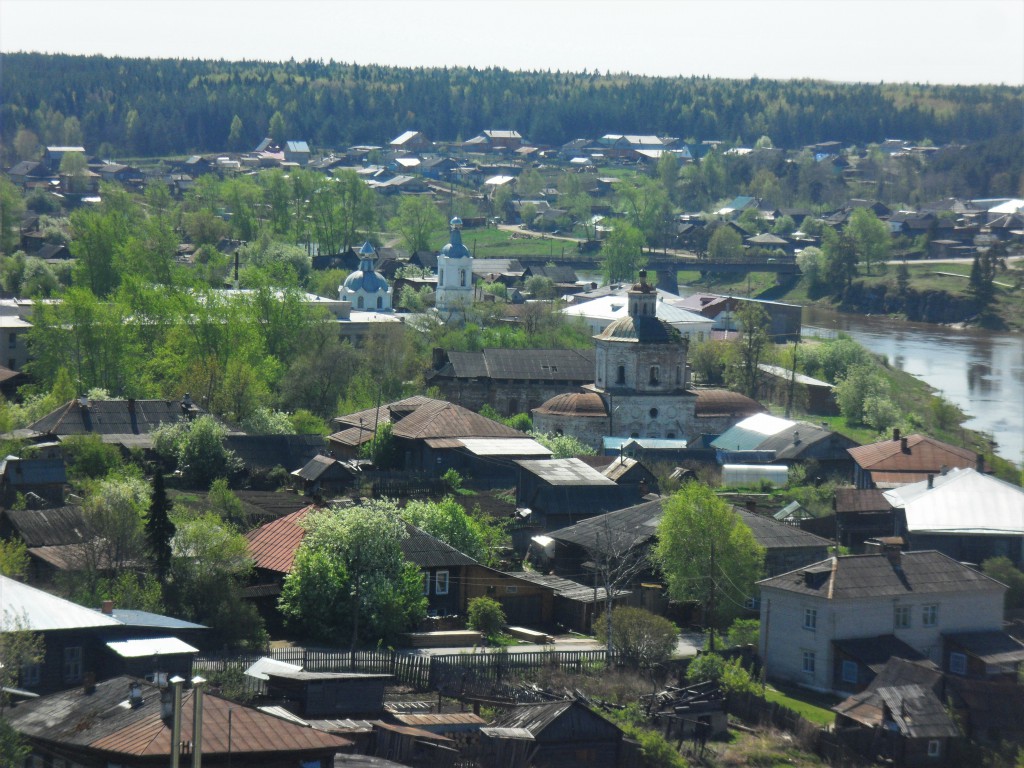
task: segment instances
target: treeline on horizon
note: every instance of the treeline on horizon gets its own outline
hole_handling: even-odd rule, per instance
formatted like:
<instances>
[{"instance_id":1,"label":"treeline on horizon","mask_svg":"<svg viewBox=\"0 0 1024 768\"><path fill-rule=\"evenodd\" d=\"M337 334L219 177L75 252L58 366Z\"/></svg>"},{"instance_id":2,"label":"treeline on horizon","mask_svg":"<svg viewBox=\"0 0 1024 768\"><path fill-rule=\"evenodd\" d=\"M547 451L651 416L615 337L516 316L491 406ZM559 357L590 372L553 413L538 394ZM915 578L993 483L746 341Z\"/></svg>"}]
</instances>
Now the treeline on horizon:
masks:
<instances>
[{"instance_id":1,"label":"treeline on horizon","mask_svg":"<svg viewBox=\"0 0 1024 768\"><path fill-rule=\"evenodd\" d=\"M313 61L275 63L10 53L3 55L0 138L9 149L19 129L33 131L43 144L83 143L90 152L123 157L168 156L251 148L275 128L275 140L306 140L317 150L386 142L406 130L419 130L435 141L468 140L485 129L516 129L534 144L559 145L576 138L594 138L605 133L637 133L673 136L688 141L716 140L748 146L767 135L776 147L793 148L828 140L861 146L889 139L972 144L1020 133L1024 89L1003 85L852 84L810 80L732 80L703 77L674 78L541 71L517 72L496 68L406 68Z\"/></svg>"}]
</instances>

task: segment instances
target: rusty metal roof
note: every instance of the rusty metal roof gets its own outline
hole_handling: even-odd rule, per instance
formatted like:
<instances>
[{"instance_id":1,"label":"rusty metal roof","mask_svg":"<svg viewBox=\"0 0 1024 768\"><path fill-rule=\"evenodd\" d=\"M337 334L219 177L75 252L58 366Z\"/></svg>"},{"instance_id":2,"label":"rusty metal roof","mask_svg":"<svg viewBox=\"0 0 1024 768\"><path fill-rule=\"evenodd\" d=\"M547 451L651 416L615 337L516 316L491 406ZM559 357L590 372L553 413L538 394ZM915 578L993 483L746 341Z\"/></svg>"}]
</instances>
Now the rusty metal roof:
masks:
<instances>
[{"instance_id":1,"label":"rusty metal roof","mask_svg":"<svg viewBox=\"0 0 1024 768\"><path fill-rule=\"evenodd\" d=\"M315 507L309 506L304 508L258 528L246 534L249 545L249 551L257 568L285 574L290 573L296 552L306 532L300 524Z\"/></svg>"},{"instance_id":2,"label":"rusty metal roof","mask_svg":"<svg viewBox=\"0 0 1024 768\"><path fill-rule=\"evenodd\" d=\"M872 472L939 473L942 467L955 468L976 467L977 456L973 451L948 444L925 435L913 434L901 439L892 439L847 449L859 467Z\"/></svg>"}]
</instances>

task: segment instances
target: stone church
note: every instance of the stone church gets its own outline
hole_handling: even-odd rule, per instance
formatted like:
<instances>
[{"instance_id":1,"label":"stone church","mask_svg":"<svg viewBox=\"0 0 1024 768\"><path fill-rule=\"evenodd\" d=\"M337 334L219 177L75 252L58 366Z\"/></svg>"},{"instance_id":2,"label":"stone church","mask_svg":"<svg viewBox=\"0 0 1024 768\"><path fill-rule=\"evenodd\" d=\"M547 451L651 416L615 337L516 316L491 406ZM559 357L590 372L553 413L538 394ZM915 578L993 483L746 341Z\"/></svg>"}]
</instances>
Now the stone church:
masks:
<instances>
[{"instance_id":1,"label":"stone church","mask_svg":"<svg viewBox=\"0 0 1024 768\"><path fill-rule=\"evenodd\" d=\"M438 311L450 317L463 315L466 309L471 306L473 299L473 258L468 248L463 244L461 235L462 221L457 216L450 220L450 242L443 247L437 259L438 280L435 298L435 305Z\"/></svg>"},{"instance_id":2,"label":"stone church","mask_svg":"<svg viewBox=\"0 0 1024 768\"><path fill-rule=\"evenodd\" d=\"M641 271L639 282L628 291L628 315L614 321L595 337L595 380L577 392L557 395L532 411L535 430L542 432L571 435L600 450L604 436L690 440L704 433L719 432L743 416L763 410L756 402L741 395L715 390L691 391L687 363L688 341L676 329L656 317L657 295L655 288L647 283L646 271Z\"/></svg>"}]
</instances>

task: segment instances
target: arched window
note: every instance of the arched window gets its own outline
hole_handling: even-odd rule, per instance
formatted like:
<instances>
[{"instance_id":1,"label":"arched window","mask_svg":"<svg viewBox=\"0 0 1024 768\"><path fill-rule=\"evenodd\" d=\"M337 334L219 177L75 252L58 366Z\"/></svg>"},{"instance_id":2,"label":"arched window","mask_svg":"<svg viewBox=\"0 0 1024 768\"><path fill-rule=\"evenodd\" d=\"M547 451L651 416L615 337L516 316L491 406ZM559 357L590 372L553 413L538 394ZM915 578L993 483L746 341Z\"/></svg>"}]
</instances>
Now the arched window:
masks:
<instances>
[{"instance_id":1,"label":"arched window","mask_svg":"<svg viewBox=\"0 0 1024 768\"><path fill-rule=\"evenodd\" d=\"M676 385L681 385L682 383L681 370L681 366L676 366Z\"/></svg>"},{"instance_id":2,"label":"arched window","mask_svg":"<svg viewBox=\"0 0 1024 768\"><path fill-rule=\"evenodd\" d=\"M383 306L383 299L380 295L377 298L377 308L382 310Z\"/></svg>"},{"instance_id":3,"label":"arched window","mask_svg":"<svg viewBox=\"0 0 1024 768\"><path fill-rule=\"evenodd\" d=\"M653 419L657 418L659 414L659 412L657 408L650 408L649 413L650 417Z\"/></svg>"},{"instance_id":4,"label":"arched window","mask_svg":"<svg viewBox=\"0 0 1024 768\"><path fill-rule=\"evenodd\" d=\"M443 285L444 283L444 271L442 268L439 272L439 285Z\"/></svg>"},{"instance_id":5,"label":"arched window","mask_svg":"<svg viewBox=\"0 0 1024 768\"><path fill-rule=\"evenodd\" d=\"M357 308L359 309L363 309L364 307L364 298L363 296L359 296L357 300Z\"/></svg>"},{"instance_id":6,"label":"arched window","mask_svg":"<svg viewBox=\"0 0 1024 768\"><path fill-rule=\"evenodd\" d=\"M461 269L459 273L460 275L460 286L465 288L466 284L466 271Z\"/></svg>"},{"instance_id":7,"label":"arched window","mask_svg":"<svg viewBox=\"0 0 1024 768\"><path fill-rule=\"evenodd\" d=\"M617 384L625 384L625 365L619 365L617 371Z\"/></svg>"},{"instance_id":8,"label":"arched window","mask_svg":"<svg viewBox=\"0 0 1024 768\"><path fill-rule=\"evenodd\" d=\"M660 366L651 366L650 371L650 375L649 384L653 386L658 386L660 382Z\"/></svg>"}]
</instances>

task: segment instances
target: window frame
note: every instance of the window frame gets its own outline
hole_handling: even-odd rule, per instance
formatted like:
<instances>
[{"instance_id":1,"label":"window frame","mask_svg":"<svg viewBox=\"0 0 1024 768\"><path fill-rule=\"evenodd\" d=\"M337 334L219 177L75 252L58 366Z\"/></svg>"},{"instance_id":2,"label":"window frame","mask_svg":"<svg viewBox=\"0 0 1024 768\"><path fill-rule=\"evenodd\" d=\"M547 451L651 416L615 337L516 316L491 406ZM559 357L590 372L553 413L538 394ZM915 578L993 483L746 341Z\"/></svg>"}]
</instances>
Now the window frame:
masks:
<instances>
[{"instance_id":1,"label":"window frame","mask_svg":"<svg viewBox=\"0 0 1024 768\"><path fill-rule=\"evenodd\" d=\"M893 623L894 630L903 630L912 628L912 606L904 604L894 604Z\"/></svg>"},{"instance_id":2,"label":"window frame","mask_svg":"<svg viewBox=\"0 0 1024 768\"><path fill-rule=\"evenodd\" d=\"M802 673L810 675L816 675L816 651L804 649L802 652Z\"/></svg>"},{"instance_id":3,"label":"window frame","mask_svg":"<svg viewBox=\"0 0 1024 768\"><path fill-rule=\"evenodd\" d=\"M941 757L942 753L941 746L941 740L937 739L929 739L927 747L927 757Z\"/></svg>"},{"instance_id":4,"label":"window frame","mask_svg":"<svg viewBox=\"0 0 1024 768\"><path fill-rule=\"evenodd\" d=\"M964 653L956 651L951 651L949 655L949 672L956 675L965 676L967 672L967 657Z\"/></svg>"},{"instance_id":5,"label":"window frame","mask_svg":"<svg viewBox=\"0 0 1024 768\"><path fill-rule=\"evenodd\" d=\"M63 659L62 676L65 683L80 683L83 677L84 659L84 655L82 646L68 646L63 649Z\"/></svg>"},{"instance_id":6,"label":"window frame","mask_svg":"<svg viewBox=\"0 0 1024 768\"><path fill-rule=\"evenodd\" d=\"M840 673L841 681L845 683L856 684L859 682L859 666L856 661L848 660L842 660ZM847 672L852 669L852 675Z\"/></svg>"},{"instance_id":7,"label":"window frame","mask_svg":"<svg viewBox=\"0 0 1024 768\"><path fill-rule=\"evenodd\" d=\"M931 604L926 604L922 606L922 626L931 628L938 626L939 606L936 602Z\"/></svg>"},{"instance_id":8,"label":"window frame","mask_svg":"<svg viewBox=\"0 0 1024 768\"><path fill-rule=\"evenodd\" d=\"M817 608L805 607L804 612L803 625L803 629L811 631L816 631L817 627Z\"/></svg>"},{"instance_id":9,"label":"window frame","mask_svg":"<svg viewBox=\"0 0 1024 768\"><path fill-rule=\"evenodd\" d=\"M447 570L438 570L435 574L435 594L440 596L449 594L450 584L450 572Z\"/></svg>"}]
</instances>

